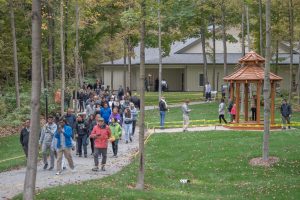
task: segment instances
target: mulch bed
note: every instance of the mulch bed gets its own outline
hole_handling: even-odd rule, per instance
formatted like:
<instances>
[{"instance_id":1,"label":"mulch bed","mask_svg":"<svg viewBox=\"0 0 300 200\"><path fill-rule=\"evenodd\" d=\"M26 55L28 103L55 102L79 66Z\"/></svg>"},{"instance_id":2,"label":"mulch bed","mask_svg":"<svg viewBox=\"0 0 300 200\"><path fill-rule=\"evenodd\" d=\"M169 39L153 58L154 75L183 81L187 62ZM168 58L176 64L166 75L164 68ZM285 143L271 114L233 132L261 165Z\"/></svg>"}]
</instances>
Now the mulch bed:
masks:
<instances>
[{"instance_id":1,"label":"mulch bed","mask_svg":"<svg viewBox=\"0 0 300 200\"><path fill-rule=\"evenodd\" d=\"M279 162L280 159L277 157L271 157L273 156L269 157L269 159L265 161L262 157L254 158L249 161L249 163L251 166L255 166L270 167Z\"/></svg>"}]
</instances>

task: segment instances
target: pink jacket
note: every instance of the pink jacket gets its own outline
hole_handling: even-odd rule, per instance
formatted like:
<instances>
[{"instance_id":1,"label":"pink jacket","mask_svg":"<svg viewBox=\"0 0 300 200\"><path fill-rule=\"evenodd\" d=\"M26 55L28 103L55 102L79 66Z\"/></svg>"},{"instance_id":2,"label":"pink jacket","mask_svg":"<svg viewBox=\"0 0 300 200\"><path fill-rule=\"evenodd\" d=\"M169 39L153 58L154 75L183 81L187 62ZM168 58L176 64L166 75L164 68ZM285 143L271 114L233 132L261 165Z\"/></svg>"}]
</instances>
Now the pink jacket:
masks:
<instances>
[{"instance_id":1,"label":"pink jacket","mask_svg":"<svg viewBox=\"0 0 300 200\"><path fill-rule=\"evenodd\" d=\"M97 124L93 129L91 133L90 138L94 138L95 147L98 148L107 148L108 144L108 140L111 136L111 131L109 127L109 126L106 125L105 128L100 128L99 124L98 126Z\"/></svg>"},{"instance_id":2,"label":"pink jacket","mask_svg":"<svg viewBox=\"0 0 300 200\"><path fill-rule=\"evenodd\" d=\"M236 115L236 104L234 104L231 110L231 113L229 114Z\"/></svg>"}]
</instances>

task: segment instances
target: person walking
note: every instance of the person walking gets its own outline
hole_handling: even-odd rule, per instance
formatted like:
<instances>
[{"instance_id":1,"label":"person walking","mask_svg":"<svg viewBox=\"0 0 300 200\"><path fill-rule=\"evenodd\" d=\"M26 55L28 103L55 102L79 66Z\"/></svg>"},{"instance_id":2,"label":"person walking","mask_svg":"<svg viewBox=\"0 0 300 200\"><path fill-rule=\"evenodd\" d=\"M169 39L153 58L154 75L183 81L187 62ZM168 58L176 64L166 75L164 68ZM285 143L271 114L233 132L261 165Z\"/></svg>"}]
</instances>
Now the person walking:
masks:
<instances>
[{"instance_id":1,"label":"person walking","mask_svg":"<svg viewBox=\"0 0 300 200\"><path fill-rule=\"evenodd\" d=\"M109 107L107 102L105 102L104 105L105 106L101 108L100 113L101 117L103 118L105 123L108 125L110 114L111 116L111 111L110 107Z\"/></svg>"},{"instance_id":2,"label":"person walking","mask_svg":"<svg viewBox=\"0 0 300 200\"><path fill-rule=\"evenodd\" d=\"M130 109L132 116L133 120L132 125L132 136L134 135L135 131L136 125L138 114L137 110L134 104L134 103L131 102L130 105Z\"/></svg>"},{"instance_id":3,"label":"person walking","mask_svg":"<svg viewBox=\"0 0 300 200\"><path fill-rule=\"evenodd\" d=\"M189 100L185 100L184 104L182 105L183 121L183 132L189 131L187 129L187 128L189 124L189 114L191 111L191 109L189 109L188 104L189 104Z\"/></svg>"},{"instance_id":4,"label":"person walking","mask_svg":"<svg viewBox=\"0 0 300 200\"><path fill-rule=\"evenodd\" d=\"M219 110L218 108L219 114L219 122L221 125L221 119L223 119L223 120L227 125L227 122L224 117L225 113L225 109L226 105L225 107L225 102L223 98L222 98L220 103L219 106Z\"/></svg>"},{"instance_id":5,"label":"person walking","mask_svg":"<svg viewBox=\"0 0 300 200\"><path fill-rule=\"evenodd\" d=\"M234 103L232 99L229 99L229 104L227 110L228 108L228 113L230 116L230 123L233 122L233 118L231 112L232 108Z\"/></svg>"},{"instance_id":6,"label":"person walking","mask_svg":"<svg viewBox=\"0 0 300 200\"><path fill-rule=\"evenodd\" d=\"M122 129L119 123L118 123L116 118L113 118L109 126L111 131L112 136L114 136L114 141L112 141L113 156L116 158L117 157L118 149L118 143L120 136L121 138L122 133Z\"/></svg>"},{"instance_id":7,"label":"person walking","mask_svg":"<svg viewBox=\"0 0 300 200\"><path fill-rule=\"evenodd\" d=\"M62 172L62 156L65 155L63 156L67 159L69 166L74 173L75 169L71 153L72 145L72 129L71 127L67 125L67 120L63 118L61 118L59 122L59 125L55 134L55 138L57 139L57 147L56 145L57 151L57 171L56 175L60 175Z\"/></svg>"},{"instance_id":8,"label":"person walking","mask_svg":"<svg viewBox=\"0 0 300 200\"><path fill-rule=\"evenodd\" d=\"M280 111L282 119L282 129L285 130L286 128L286 124L288 124L288 129L290 129L290 121L292 114L292 109L290 105L288 104L286 99L283 99L282 102L280 109Z\"/></svg>"},{"instance_id":9,"label":"person walking","mask_svg":"<svg viewBox=\"0 0 300 200\"><path fill-rule=\"evenodd\" d=\"M102 157L101 168L102 171L105 171L105 167L107 156L107 152L108 140L111 136L111 131L109 127L104 122L104 120L101 116L98 120L97 125L94 127L90 136L90 138L93 138L95 143L94 154L94 161L95 167L91 169L93 170L91 171L98 171L99 169L99 155L103 156Z\"/></svg>"},{"instance_id":10,"label":"person walking","mask_svg":"<svg viewBox=\"0 0 300 200\"><path fill-rule=\"evenodd\" d=\"M95 118L95 115L93 114L91 114L87 120L87 127L88 133L88 137L90 136L93 129L97 124L97 122ZM91 149L91 153L92 151L91 155L93 155L94 151L94 139L92 138L88 138L90 139Z\"/></svg>"},{"instance_id":11,"label":"person walking","mask_svg":"<svg viewBox=\"0 0 300 200\"><path fill-rule=\"evenodd\" d=\"M160 119L160 129L164 129L165 119L166 111L168 111L168 107L164 96L162 96L160 101L159 102Z\"/></svg>"},{"instance_id":12,"label":"person walking","mask_svg":"<svg viewBox=\"0 0 300 200\"><path fill-rule=\"evenodd\" d=\"M87 124L83 119L83 118L80 114L77 118L77 121L75 127L75 133L77 138L78 148L79 157L82 157L82 148L83 146L84 156L86 159L87 157L87 139L88 135Z\"/></svg>"},{"instance_id":13,"label":"person walking","mask_svg":"<svg viewBox=\"0 0 300 200\"><path fill-rule=\"evenodd\" d=\"M236 105L234 102L230 113L232 117L232 122L236 122L236 113L237 115L236 110Z\"/></svg>"},{"instance_id":14,"label":"person walking","mask_svg":"<svg viewBox=\"0 0 300 200\"><path fill-rule=\"evenodd\" d=\"M20 142L21 144L27 160L28 156L28 144L29 140L30 128L30 121L28 118L25 122L25 126L24 127L21 131L20 136Z\"/></svg>"},{"instance_id":15,"label":"person walking","mask_svg":"<svg viewBox=\"0 0 300 200\"><path fill-rule=\"evenodd\" d=\"M127 107L124 112L123 115L123 125L125 133L125 140L127 145L128 141L129 139L131 143L132 141L132 127L133 119L132 114L129 108Z\"/></svg>"},{"instance_id":16,"label":"person walking","mask_svg":"<svg viewBox=\"0 0 300 200\"><path fill-rule=\"evenodd\" d=\"M55 133L57 129L57 125L54 122L53 116L49 116L47 120L47 122L43 127L41 132L41 136L39 141L39 145L42 149L43 161L44 165L43 169L46 170L48 166L47 156L47 152L49 149L50 155L50 166L49 170L52 170L54 167L54 152L51 147L51 144Z\"/></svg>"},{"instance_id":17,"label":"person walking","mask_svg":"<svg viewBox=\"0 0 300 200\"><path fill-rule=\"evenodd\" d=\"M253 95L251 102L251 106L252 118L251 117L252 121L256 121L256 109L257 105L256 107L257 103L257 99L256 95Z\"/></svg>"},{"instance_id":18,"label":"person walking","mask_svg":"<svg viewBox=\"0 0 300 200\"><path fill-rule=\"evenodd\" d=\"M205 85L205 92L206 102L210 102L211 100L211 86L209 82L208 81Z\"/></svg>"}]
</instances>

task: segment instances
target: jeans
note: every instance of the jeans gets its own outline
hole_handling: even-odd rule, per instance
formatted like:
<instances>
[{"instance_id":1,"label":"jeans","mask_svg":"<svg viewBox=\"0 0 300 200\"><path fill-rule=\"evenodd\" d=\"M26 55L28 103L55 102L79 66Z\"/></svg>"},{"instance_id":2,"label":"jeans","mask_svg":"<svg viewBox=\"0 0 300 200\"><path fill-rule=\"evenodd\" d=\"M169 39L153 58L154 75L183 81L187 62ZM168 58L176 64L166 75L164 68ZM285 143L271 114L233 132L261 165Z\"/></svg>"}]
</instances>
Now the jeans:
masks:
<instances>
[{"instance_id":1,"label":"jeans","mask_svg":"<svg viewBox=\"0 0 300 200\"><path fill-rule=\"evenodd\" d=\"M87 138L87 134L83 135L78 135L77 141L78 143L78 151L79 155L82 155L82 145L84 150L84 155L87 155L87 141L86 143Z\"/></svg>"},{"instance_id":2,"label":"jeans","mask_svg":"<svg viewBox=\"0 0 300 200\"><path fill-rule=\"evenodd\" d=\"M102 156L102 160L101 164L104 165L106 164L107 154L107 148L95 148L94 151L94 160L95 166L98 166L99 164L99 160L98 158L100 154Z\"/></svg>"},{"instance_id":3,"label":"jeans","mask_svg":"<svg viewBox=\"0 0 300 200\"><path fill-rule=\"evenodd\" d=\"M63 154L64 156L68 161L69 165L71 169L74 169L74 165L73 160L71 154L71 148L67 148L63 149L58 149L57 152L57 171L60 172L62 171L62 160Z\"/></svg>"},{"instance_id":4,"label":"jeans","mask_svg":"<svg viewBox=\"0 0 300 200\"><path fill-rule=\"evenodd\" d=\"M93 154L94 152L94 139L92 138L90 138L91 150Z\"/></svg>"},{"instance_id":5,"label":"jeans","mask_svg":"<svg viewBox=\"0 0 300 200\"><path fill-rule=\"evenodd\" d=\"M163 128L164 128L165 119L165 115L166 111L160 111L160 127Z\"/></svg>"},{"instance_id":6,"label":"jeans","mask_svg":"<svg viewBox=\"0 0 300 200\"><path fill-rule=\"evenodd\" d=\"M223 119L224 122L227 123L226 119L224 118L224 114L220 114L219 117L219 123L221 123L221 119Z\"/></svg>"},{"instance_id":7,"label":"jeans","mask_svg":"<svg viewBox=\"0 0 300 200\"><path fill-rule=\"evenodd\" d=\"M132 127L132 135L134 135L135 131L136 124L137 120L133 120Z\"/></svg>"},{"instance_id":8,"label":"jeans","mask_svg":"<svg viewBox=\"0 0 300 200\"><path fill-rule=\"evenodd\" d=\"M114 156L116 156L118 152L118 141L120 140L116 139L113 143L112 141L112 147Z\"/></svg>"},{"instance_id":9,"label":"jeans","mask_svg":"<svg viewBox=\"0 0 300 200\"><path fill-rule=\"evenodd\" d=\"M49 148L50 154L50 167L53 168L54 166L54 152L55 151L51 150L51 143L43 143L42 146L42 148L43 162L45 165L48 164L47 157L47 151Z\"/></svg>"},{"instance_id":10,"label":"jeans","mask_svg":"<svg viewBox=\"0 0 300 200\"><path fill-rule=\"evenodd\" d=\"M125 140L128 141L129 139L130 137L131 139L132 133L132 123L128 124L123 123L125 124L123 126L125 133Z\"/></svg>"},{"instance_id":11,"label":"jeans","mask_svg":"<svg viewBox=\"0 0 300 200\"><path fill-rule=\"evenodd\" d=\"M282 116L282 128L286 128L286 124L288 124L288 128L290 128L290 117L288 116Z\"/></svg>"}]
</instances>

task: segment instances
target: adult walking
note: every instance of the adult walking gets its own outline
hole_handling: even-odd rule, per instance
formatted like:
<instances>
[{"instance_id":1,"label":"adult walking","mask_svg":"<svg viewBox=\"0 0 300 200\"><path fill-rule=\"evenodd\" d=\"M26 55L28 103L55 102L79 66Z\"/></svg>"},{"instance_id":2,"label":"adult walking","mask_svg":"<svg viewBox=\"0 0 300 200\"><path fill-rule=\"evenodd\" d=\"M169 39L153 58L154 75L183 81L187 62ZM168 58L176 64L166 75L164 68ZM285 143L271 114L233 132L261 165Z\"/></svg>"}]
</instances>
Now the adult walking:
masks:
<instances>
[{"instance_id":1,"label":"adult walking","mask_svg":"<svg viewBox=\"0 0 300 200\"><path fill-rule=\"evenodd\" d=\"M292 114L292 109L290 105L288 104L286 99L283 99L280 109L282 120L282 129L285 130L286 128L286 124L288 124L288 128L290 129L290 121Z\"/></svg>"},{"instance_id":2,"label":"adult walking","mask_svg":"<svg viewBox=\"0 0 300 200\"><path fill-rule=\"evenodd\" d=\"M43 127L41 132L41 136L39 141L39 145L42 149L43 161L44 165L43 169L46 170L48 166L47 155L48 154L47 151L51 152L50 153L50 166L49 170L52 170L54 167L54 152L52 148L51 149L51 144L55 133L57 129L57 125L54 122L53 116L49 116L47 120L47 122Z\"/></svg>"},{"instance_id":3,"label":"adult walking","mask_svg":"<svg viewBox=\"0 0 300 200\"><path fill-rule=\"evenodd\" d=\"M90 136L90 138L93 138L95 143L94 154L94 161L95 167L91 170L94 171L98 171L99 169L99 158L97 158L101 155L102 156L101 169L103 171L105 171L105 167L107 156L107 152L108 140L111 136L111 131L109 127L104 123L104 119L101 117L100 117L96 126L94 127Z\"/></svg>"},{"instance_id":4,"label":"adult walking","mask_svg":"<svg viewBox=\"0 0 300 200\"><path fill-rule=\"evenodd\" d=\"M165 119L166 111L168 111L168 108L167 103L165 99L166 98L162 96L160 101L159 102L160 119L160 129L164 129Z\"/></svg>"},{"instance_id":5,"label":"adult walking","mask_svg":"<svg viewBox=\"0 0 300 200\"><path fill-rule=\"evenodd\" d=\"M211 100L211 86L209 82L208 81L205 85L205 92L206 102L210 102Z\"/></svg>"},{"instance_id":6,"label":"adult walking","mask_svg":"<svg viewBox=\"0 0 300 200\"><path fill-rule=\"evenodd\" d=\"M135 106L131 101L130 105L130 109L132 116L132 121L133 119L132 126L132 135L134 135L137 121L138 115L138 114L137 110Z\"/></svg>"},{"instance_id":7,"label":"adult walking","mask_svg":"<svg viewBox=\"0 0 300 200\"><path fill-rule=\"evenodd\" d=\"M95 115L93 114L91 114L87 120L87 124L88 136L90 136L93 129L97 124L97 122L95 118ZM91 152L92 156L94 152L94 139L92 138L90 138L91 150L92 154Z\"/></svg>"},{"instance_id":8,"label":"adult walking","mask_svg":"<svg viewBox=\"0 0 300 200\"><path fill-rule=\"evenodd\" d=\"M109 126L111 131L112 136L114 137L114 141L112 141L112 142L113 155L116 159L118 151L118 146L119 138L121 137L122 133L122 129L119 123L118 123L116 118L113 118Z\"/></svg>"},{"instance_id":9,"label":"adult walking","mask_svg":"<svg viewBox=\"0 0 300 200\"><path fill-rule=\"evenodd\" d=\"M25 126L24 127L21 131L20 136L20 142L21 144L26 157L27 159L28 157L28 144L29 140L30 128L30 121L28 118L25 122Z\"/></svg>"},{"instance_id":10,"label":"adult walking","mask_svg":"<svg viewBox=\"0 0 300 200\"><path fill-rule=\"evenodd\" d=\"M218 108L219 114L219 122L221 125L221 118L227 125L227 122L225 118L224 117L225 113L225 109L226 105L225 107L225 102L223 98L222 98L220 103L219 106L219 110Z\"/></svg>"},{"instance_id":11,"label":"adult walking","mask_svg":"<svg viewBox=\"0 0 300 200\"><path fill-rule=\"evenodd\" d=\"M64 156L67 160L70 168L71 168L72 171L74 171L74 165L71 153L72 145L72 131L71 127L67 125L67 120L63 118L59 120L59 125L55 134L55 138L57 139L57 171L56 175L60 175L62 172L62 158L63 154Z\"/></svg>"},{"instance_id":12,"label":"adult walking","mask_svg":"<svg viewBox=\"0 0 300 200\"><path fill-rule=\"evenodd\" d=\"M128 141L129 139L131 143L132 141L132 127L133 119L132 114L129 108L126 108L123 115L123 125L125 133L125 140L127 145Z\"/></svg>"},{"instance_id":13,"label":"adult walking","mask_svg":"<svg viewBox=\"0 0 300 200\"><path fill-rule=\"evenodd\" d=\"M183 132L189 131L187 130L189 123L189 114L191 111L191 109L189 109L188 104L189 104L189 100L185 100L184 104L182 105L183 121Z\"/></svg>"},{"instance_id":14,"label":"adult walking","mask_svg":"<svg viewBox=\"0 0 300 200\"><path fill-rule=\"evenodd\" d=\"M251 100L251 105L252 119L251 117L252 121L256 121L256 111L257 103L257 99L256 95L253 95L253 96Z\"/></svg>"},{"instance_id":15,"label":"adult walking","mask_svg":"<svg viewBox=\"0 0 300 200\"><path fill-rule=\"evenodd\" d=\"M101 108L100 113L101 117L103 118L105 123L108 125L110 114L111 116L111 111L110 107L109 107L107 102L105 102L104 105L105 106Z\"/></svg>"},{"instance_id":16,"label":"adult walking","mask_svg":"<svg viewBox=\"0 0 300 200\"><path fill-rule=\"evenodd\" d=\"M80 114L77 118L77 122L75 126L75 133L77 137L78 149L79 157L82 157L82 147L84 152L84 157L87 158L87 139L88 135L87 124L83 119L83 118Z\"/></svg>"}]
</instances>

